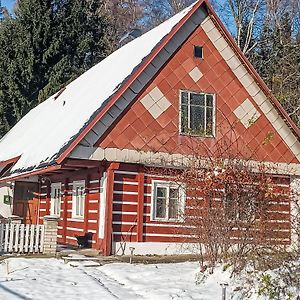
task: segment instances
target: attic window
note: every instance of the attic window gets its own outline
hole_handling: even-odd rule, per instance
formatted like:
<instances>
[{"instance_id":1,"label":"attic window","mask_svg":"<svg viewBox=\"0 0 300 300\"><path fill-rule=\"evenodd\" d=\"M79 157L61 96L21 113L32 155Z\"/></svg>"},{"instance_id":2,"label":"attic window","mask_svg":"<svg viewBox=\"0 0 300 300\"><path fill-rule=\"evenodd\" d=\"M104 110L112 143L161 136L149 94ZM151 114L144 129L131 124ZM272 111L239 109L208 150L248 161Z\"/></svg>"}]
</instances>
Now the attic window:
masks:
<instances>
[{"instance_id":1,"label":"attic window","mask_svg":"<svg viewBox=\"0 0 300 300\"><path fill-rule=\"evenodd\" d=\"M180 96L180 130L181 134L185 134L189 135L205 137L215 137L215 94L197 93L186 91L181 91Z\"/></svg>"},{"instance_id":2,"label":"attic window","mask_svg":"<svg viewBox=\"0 0 300 300\"><path fill-rule=\"evenodd\" d=\"M194 46L194 57L197 58L203 59L203 47L201 46Z\"/></svg>"}]
</instances>

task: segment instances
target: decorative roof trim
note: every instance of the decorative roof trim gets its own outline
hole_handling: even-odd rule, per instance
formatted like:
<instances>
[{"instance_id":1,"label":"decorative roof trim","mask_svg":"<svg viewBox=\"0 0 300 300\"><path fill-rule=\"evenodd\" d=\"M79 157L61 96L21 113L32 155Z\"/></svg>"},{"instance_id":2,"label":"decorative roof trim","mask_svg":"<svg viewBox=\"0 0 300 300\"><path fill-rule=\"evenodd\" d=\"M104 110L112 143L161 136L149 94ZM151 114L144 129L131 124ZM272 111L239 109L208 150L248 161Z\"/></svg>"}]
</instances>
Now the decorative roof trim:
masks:
<instances>
[{"instance_id":1,"label":"decorative roof trim","mask_svg":"<svg viewBox=\"0 0 300 300\"><path fill-rule=\"evenodd\" d=\"M7 165L16 163L20 158L22 156L18 156L4 161L0 161L0 166L4 167L5 166Z\"/></svg>"},{"instance_id":2,"label":"decorative roof trim","mask_svg":"<svg viewBox=\"0 0 300 300\"><path fill-rule=\"evenodd\" d=\"M300 139L300 130L292 120L288 114L284 109L278 100L274 96L271 91L263 80L254 68L250 62L239 48L233 38L220 19L212 7L210 3L206 0L204 0L210 13L214 20L215 25L221 29L221 33L223 36L234 50L243 63L247 68L250 73L258 83L266 95L270 98L271 102L275 105L283 117L288 123L293 130L297 138Z\"/></svg>"},{"instance_id":3,"label":"decorative roof trim","mask_svg":"<svg viewBox=\"0 0 300 300\"><path fill-rule=\"evenodd\" d=\"M11 181L13 181L27 177L29 177L43 174L49 172L55 171L61 169L62 166L60 165L55 165L51 166L48 166L48 167L32 171L21 173L6 177L0 179L0 183Z\"/></svg>"}]
</instances>

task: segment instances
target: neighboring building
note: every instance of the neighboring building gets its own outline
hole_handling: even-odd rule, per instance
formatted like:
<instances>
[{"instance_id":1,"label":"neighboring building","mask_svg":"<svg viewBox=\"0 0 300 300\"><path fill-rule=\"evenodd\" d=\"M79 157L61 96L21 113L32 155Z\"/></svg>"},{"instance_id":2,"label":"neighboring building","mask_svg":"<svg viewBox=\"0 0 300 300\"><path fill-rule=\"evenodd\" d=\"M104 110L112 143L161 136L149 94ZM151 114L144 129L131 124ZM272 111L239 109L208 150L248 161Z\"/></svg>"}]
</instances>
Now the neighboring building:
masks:
<instances>
[{"instance_id":1,"label":"neighboring building","mask_svg":"<svg viewBox=\"0 0 300 300\"><path fill-rule=\"evenodd\" d=\"M178 198L178 186L162 176L164 167L178 167L199 143L211 149L234 133L237 144L241 145L240 156L260 162L266 162L272 167L283 197L282 203L271 212L274 232L282 230L280 243L291 243L291 233L289 222L291 208L289 199L290 183L297 187L297 178L300 174L300 154L299 131L233 41L207 1L199 1L157 27L122 47L53 96L29 112L0 142L0 182L14 182L14 213L20 215L29 222L42 222L43 216L51 214L59 216L59 243L76 244L76 235L83 235L88 232L93 233L93 247L100 249L106 255L113 253L128 253L128 246L136 247L135 253L173 253L180 250L181 243L190 241L187 229L179 227L176 212L181 206L171 205L173 198ZM157 173L149 172L149 166L156 166ZM187 205L187 199L180 199L183 206Z\"/></svg>"}]
</instances>

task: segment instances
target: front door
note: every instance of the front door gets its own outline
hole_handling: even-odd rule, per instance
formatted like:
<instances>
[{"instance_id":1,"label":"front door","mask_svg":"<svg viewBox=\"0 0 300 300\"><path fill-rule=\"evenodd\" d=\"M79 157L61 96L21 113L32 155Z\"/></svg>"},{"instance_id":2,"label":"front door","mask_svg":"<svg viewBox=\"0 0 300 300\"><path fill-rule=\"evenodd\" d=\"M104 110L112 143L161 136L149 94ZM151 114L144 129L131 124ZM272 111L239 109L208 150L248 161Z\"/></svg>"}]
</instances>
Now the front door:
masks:
<instances>
[{"instance_id":1,"label":"front door","mask_svg":"<svg viewBox=\"0 0 300 300\"><path fill-rule=\"evenodd\" d=\"M23 222L21 223L28 224L37 224L38 212L38 198L35 196L38 191L38 183L26 182L16 182L15 187L14 195L13 210L13 214L19 216L23 218Z\"/></svg>"}]
</instances>

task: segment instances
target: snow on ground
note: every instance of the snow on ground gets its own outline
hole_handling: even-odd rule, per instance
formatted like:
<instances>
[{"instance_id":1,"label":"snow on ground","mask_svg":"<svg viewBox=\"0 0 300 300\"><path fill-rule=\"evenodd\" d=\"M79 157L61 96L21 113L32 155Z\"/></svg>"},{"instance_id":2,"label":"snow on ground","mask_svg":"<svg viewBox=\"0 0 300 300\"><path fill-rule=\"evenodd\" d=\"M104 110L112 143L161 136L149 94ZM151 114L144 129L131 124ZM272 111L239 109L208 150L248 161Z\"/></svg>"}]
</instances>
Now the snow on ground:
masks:
<instances>
[{"instance_id":1,"label":"snow on ground","mask_svg":"<svg viewBox=\"0 0 300 300\"><path fill-rule=\"evenodd\" d=\"M62 299L66 300L85 299L91 300L96 299L125 299L160 299L190 299L213 300L221 299L221 294L220 281L228 280L230 274L217 269L215 273L206 280L204 284L198 285L195 284L195 276L199 268L199 264L195 262L176 263L168 264L150 264L152 265L119 263L108 264L100 267L73 267L68 264L64 264L63 260L51 259L38 259L10 258L8 261L9 275L7 275L6 267L6 263L2 262L0 266L0 300L28 299L53 299L57 300Z\"/></svg>"}]
</instances>

